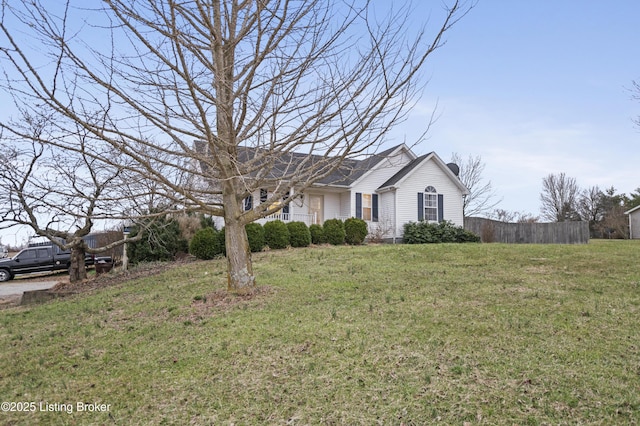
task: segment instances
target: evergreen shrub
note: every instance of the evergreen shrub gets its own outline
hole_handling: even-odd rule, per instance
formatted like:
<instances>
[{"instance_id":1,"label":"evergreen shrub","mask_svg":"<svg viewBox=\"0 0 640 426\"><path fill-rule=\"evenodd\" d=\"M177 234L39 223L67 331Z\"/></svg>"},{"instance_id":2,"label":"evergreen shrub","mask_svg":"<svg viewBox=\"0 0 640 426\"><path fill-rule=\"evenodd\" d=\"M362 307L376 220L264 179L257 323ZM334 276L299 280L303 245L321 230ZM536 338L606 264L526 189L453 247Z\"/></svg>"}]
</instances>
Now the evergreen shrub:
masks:
<instances>
[{"instance_id":1,"label":"evergreen shrub","mask_svg":"<svg viewBox=\"0 0 640 426\"><path fill-rule=\"evenodd\" d=\"M476 242L480 242L480 237L460 227L456 226L451 222L447 221L436 223L432 223L424 222L409 222L404 225L403 239L405 243L410 244L439 243L455 243Z\"/></svg>"},{"instance_id":2,"label":"evergreen shrub","mask_svg":"<svg viewBox=\"0 0 640 426\"><path fill-rule=\"evenodd\" d=\"M131 235L132 238L142 233L141 239L128 244L128 255L130 263L134 265L142 262L165 261L173 260L178 253L187 253L189 248L188 242L182 235L178 222L169 216L168 218L161 218L141 224L135 227Z\"/></svg>"},{"instance_id":3,"label":"evergreen shrub","mask_svg":"<svg viewBox=\"0 0 640 426\"><path fill-rule=\"evenodd\" d=\"M320 244L324 244L327 242L325 237L323 228L321 225L317 224L312 224L309 228L311 239L312 244L318 245Z\"/></svg>"},{"instance_id":4,"label":"evergreen shrub","mask_svg":"<svg viewBox=\"0 0 640 426\"><path fill-rule=\"evenodd\" d=\"M356 218L350 218L344 221L345 236L345 240L347 244L354 245L362 245L368 233L368 228L367 224L364 220Z\"/></svg>"},{"instance_id":5,"label":"evergreen shrub","mask_svg":"<svg viewBox=\"0 0 640 426\"><path fill-rule=\"evenodd\" d=\"M263 226L258 223L250 223L245 226L251 252L258 252L262 251L265 245L265 232Z\"/></svg>"},{"instance_id":6,"label":"evergreen shrub","mask_svg":"<svg viewBox=\"0 0 640 426\"><path fill-rule=\"evenodd\" d=\"M281 249L286 248L289 244L289 232L286 224L279 220L272 221L266 222L264 226L263 226L265 234L265 243L272 249Z\"/></svg>"},{"instance_id":7,"label":"evergreen shrub","mask_svg":"<svg viewBox=\"0 0 640 426\"><path fill-rule=\"evenodd\" d=\"M289 242L292 247L306 247L310 245L311 241L311 235L309 229L305 223L300 221L286 223L289 233Z\"/></svg>"},{"instance_id":8,"label":"evergreen shrub","mask_svg":"<svg viewBox=\"0 0 640 426\"><path fill-rule=\"evenodd\" d=\"M191 240L189 246L189 252L194 256L199 259L205 260L212 259L216 256L222 254L222 251L219 244L218 232L213 227L207 227L198 231L197 231Z\"/></svg>"},{"instance_id":9,"label":"evergreen shrub","mask_svg":"<svg viewBox=\"0 0 640 426\"><path fill-rule=\"evenodd\" d=\"M327 242L333 245L340 245L344 244L345 240L345 233L344 224L342 220L338 219L330 219L324 222L323 227L324 234Z\"/></svg>"}]
</instances>

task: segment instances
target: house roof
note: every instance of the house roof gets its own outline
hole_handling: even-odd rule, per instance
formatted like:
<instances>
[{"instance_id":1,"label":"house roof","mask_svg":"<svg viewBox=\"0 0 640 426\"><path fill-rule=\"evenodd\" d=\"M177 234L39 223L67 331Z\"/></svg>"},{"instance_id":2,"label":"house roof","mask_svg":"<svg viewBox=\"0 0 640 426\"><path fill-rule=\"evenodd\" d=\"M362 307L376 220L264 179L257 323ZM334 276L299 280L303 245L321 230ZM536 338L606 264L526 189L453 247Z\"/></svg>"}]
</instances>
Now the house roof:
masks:
<instances>
[{"instance_id":1,"label":"house roof","mask_svg":"<svg viewBox=\"0 0 640 426\"><path fill-rule=\"evenodd\" d=\"M310 155L305 153L295 152L281 153L279 157L268 162L264 158L260 158L265 150L258 148L238 147L238 162L247 163L259 157L262 164L254 164L254 171L249 175L256 176L268 167L268 178L275 179L281 179L301 167L304 169L306 161L308 167L312 168L325 162L327 158L320 155ZM352 159L345 159L340 166L324 177L316 181L314 185L326 186L349 187L376 167L380 162L403 149L411 157L416 157L405 144L400 144L360 160ZM433 160L461 190L463 194L468 194L469 191L447 164L446 165L434 151L413 159L379 187L378 190L390 189L396 187L426 161ZM201 141L196 141L195 146L197 152L205 152L206 144ZM201 167L205 168L207 164L201 163Z\"/></svg>"},{"instance_id":2,"label":"house roof","mask_svg":"<svg viewBox=\"0 0 640 426\"><path fill-rule=\"evenodd\" d=\"M319 180L317 184L350 186L378 165L381 161L390 156L398 149L405 146L403 143L392 147L386 150L368 157L362 160L347 160L337 169L332 173L323 179Z\"/></svg>"},{"instance_id":3,"label":"house roof","mask_svg":"<svg viewBox=\"0 0 640 426\"><path fill-rule=\"evenodd\" d=\"M469 191L452 170L435 152L430 152L430 153L417 157L406 165L380 186L377 190L382 190L397 187L399 184L416 170L426 161L433 160L451 179L462 191L463 195L468 195Z\"/></svg>"},{"instance_id":4,"label":"house roof","mask_svg":"<svg viewBox=\"0 0 640 426\"><path fill-rule=\"evenodd\" d=\"M367 157L361 160L351 159L345 159L340 166L324 177L315 182L314 184L334 186L343 186L347 187L351 185L398 149L406 145L400 144L383 151ZM284 177L293 170L297 170L306 160L311 168L328 159L320 155L310 155L306 153L294 152L287 153L281 153L279 157L268 164L269 168L268 177L274 179L279 179ZM241 163L249 162L265 151L259 148L239 147L238 152L238 161ZM195 147L196 151L201 153L206 150L206 144L201 141L195 141ZM201 161L201 166L205 171L208 166ZM260 166L253 168L261 170ZM257 171L250 174L257 175Z\"/></svg>"},{"instance_id":5,"label":"house roof","mask_svg":"<svg viewBox=\"0 0 640 426\"><path fill-rule=\"evenodd\" d=\"M640 205L639 205L623 213L626 214L631 214L631 213L636 211L640 209Z\"/></svg>"}]
</instances>

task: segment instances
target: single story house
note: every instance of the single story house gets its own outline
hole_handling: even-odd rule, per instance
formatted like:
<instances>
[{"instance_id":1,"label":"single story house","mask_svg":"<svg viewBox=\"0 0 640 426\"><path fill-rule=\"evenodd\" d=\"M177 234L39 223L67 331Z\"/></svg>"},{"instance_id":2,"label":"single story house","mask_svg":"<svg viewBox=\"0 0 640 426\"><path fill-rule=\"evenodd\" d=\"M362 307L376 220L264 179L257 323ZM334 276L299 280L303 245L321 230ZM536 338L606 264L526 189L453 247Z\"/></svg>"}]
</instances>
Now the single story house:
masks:
<instances>
[{"instance_id":1,"label":"single story house","mask_svg":"<svg viewBox=\"0 0 640 426\"><path fill-rule=\"evenodd\" d=\"M335 218L344 220L351 217L360 218L367 222L370 236L395 242L402 237L404 224L411 221L428 221L432 222L449 221L458 226L463 226L463 198L470 193L458 177L458 168L454 163L447 164L434 152L419 156L415 155L404 143L362 160L349 160L338 170L315 183L302 193L292 194L293 200L278 212L256 221L263 224L270 220L301 221L307 224L322 224L325 220ZM269 188L263 188L246 198L244 208L248 210L254 208L269 196ZM221 222L216 225L222 226L221 218L215 218Z\"/></svg>"},{"instance_id":2,"label":"single story house","mask_svg":"<svg viewBox=\"0 0 640 426\"><path fill-rule=\"evenodd\" d=\"M625 214L629 215L629 230L630 236L629 234L630 239L640 239L640 205L625 212Z\"/></svg>"}]
</instances>

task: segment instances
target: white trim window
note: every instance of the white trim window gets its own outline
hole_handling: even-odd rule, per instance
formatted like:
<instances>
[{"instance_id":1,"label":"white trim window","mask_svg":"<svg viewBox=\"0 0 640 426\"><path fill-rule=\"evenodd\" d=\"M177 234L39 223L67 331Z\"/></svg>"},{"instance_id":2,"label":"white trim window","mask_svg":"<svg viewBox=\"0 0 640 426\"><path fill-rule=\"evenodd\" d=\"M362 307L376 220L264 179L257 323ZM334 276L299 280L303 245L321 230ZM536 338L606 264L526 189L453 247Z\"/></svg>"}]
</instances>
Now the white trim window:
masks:
<instances>
[{"instance_id":1,"label":"white trim window","mask_svg":"<svg viewBox=\"0 0 640 426\"><path fill-rule=\"evenodd\" d=\"M378 222L378 194L355 193L356 209L356 218L366 220L364 221Z\"/></svg>"},{"instance_id":2,"label":"white trim window","mask_svg":"<svg viewBox=\"0 0 640 426\"><path fill-rule=\"evenodd\" d=\"M417 192L418 197L417 199L418 209L417 213L418 217L418 221L441 222L444 218L444 209L443 205L444 198L443 194L438 194L434 186L427 186L423 192Z\"/></svg>"},{"instance_id":3,"label":"white trim window","mask_svg":"<svg viewBox=\"0 0 640 426\"><path fill-rule=\"evenodd\" d=\"M371 221L372 205L372 199L371 194L362 194L362 219L366 221Z\"/></svg>"},{"instance_id":4,"label":"white trim window","mask_svg":"<svg viewBox=\"0 0 640 426\"><path fill-rule=\"evenodd\" d=\"M426 186L424 194L424 220L434 222L438 221L438 197L437 190L432 186Z\"/></svg>"}]
</instances>

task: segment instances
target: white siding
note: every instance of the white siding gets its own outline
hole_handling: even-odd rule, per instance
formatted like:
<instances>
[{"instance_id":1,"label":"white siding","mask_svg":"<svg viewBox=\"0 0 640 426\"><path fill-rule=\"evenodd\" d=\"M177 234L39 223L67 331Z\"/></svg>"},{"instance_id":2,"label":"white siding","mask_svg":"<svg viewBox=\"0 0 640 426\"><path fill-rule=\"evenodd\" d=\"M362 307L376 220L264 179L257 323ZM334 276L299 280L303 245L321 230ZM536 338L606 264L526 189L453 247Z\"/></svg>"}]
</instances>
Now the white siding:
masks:
<instances>
[{"instance_id":1,"label":"white siding","mask_svg":"<svg viewBox=\"0 0 640 426\"><path fill-rule=\"evenodd\" d=\"M341 216L340 193L324 193L324 218L325 220L333 218L337 218Z\"/></svg>"},{"instance_id":2,"label":"white siding","mask_svg":"<svg viewBox=\"0 0 640 426\"><path fill-rule=\"evenodd\" d=\"M369 233L384 238L392 238L397 236L394 232L394 224L396 220L395 216L396 212L395 205L395 199L396 195L395 191L388 191L379 195L379 219L378 223L369 223Z\"/></svg>"},{"instance_id":3,"label":"white siding","mask_svg":"<svg viewBox=\"0 0 640 426\"><path fill-rule=\"evenodd\" d=\"M456 226L463 226L463 202L462 193L460 189L440 167L434 160L429 160L420 167L412 171L404 180L396 191L397 209L397 219L396 223L398 235L402 235L402 228L405 223L418 220L417 193L422 192L428 186L434 186L439 194L443 194L443 201L444 205L443 214L443 219L453 222Z\"/></svg>"},{"instance_id":4,"label":"white siding","mask_svg":"<svg viewBox=\"0 0 640 426\"><path fill-rule=\"evenodd\" d=\"M351 192L347 191L340 194L340 215L338 216L345 217L353 217L350 215L351 209L351 200L350 198Z\"/></svg>"},{"instance_id":5,"label":"white siding","mask_svg":"<svg viewBox=\"0 0 640 426\"><path fill-rule=\"evenodd\" d=\"M349 211L347 216L356 217L355 204L355 193L374 194L377 189L413 159L403 150L399 154L381 161L374 170L361 178L352 188L350 195L350 202ZM381 218L387 216L389 217L394 213L385 211L384 207L379 197L379 208L378 217Z\"/></svg>"},{"instance_id":6,"label":"white siding","mask_svg":"<svg viewBox=\"0 0 640 426\"><path fill-rule=\"evenodd\" d=\"M635 239L640 239L640 210L635 210L629 214L630 236L630 238Z\"/></svg>"}]
</instances>

